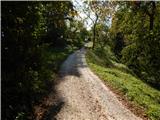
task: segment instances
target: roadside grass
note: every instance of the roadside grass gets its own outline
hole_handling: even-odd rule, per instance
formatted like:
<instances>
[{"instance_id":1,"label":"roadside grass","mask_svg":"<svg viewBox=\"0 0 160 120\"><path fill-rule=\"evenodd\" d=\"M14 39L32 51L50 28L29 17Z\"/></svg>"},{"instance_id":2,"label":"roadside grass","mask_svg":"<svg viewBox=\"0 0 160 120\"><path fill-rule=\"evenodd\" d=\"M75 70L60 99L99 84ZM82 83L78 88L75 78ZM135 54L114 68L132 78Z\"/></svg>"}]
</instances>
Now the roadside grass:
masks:
<instances>
[{"instance_id":1,"label":"roadside grass","mask_svg":"<svg viewBox=\"0 0 160 120\"><path fill-rule=\"evenodd\" d=\"M133 102L143 107L145 112L150 119L153 120L160 120L160 91L157 90L151 87L138 78L134 74L133 72L124 65L116 62L116 59L105 51L108 49L109 52L109 50L108 48L105 50L97 52L97 50L93 50L95 51L88 50L86 55L87 61L91 69L103 80L108 84L119 91L123 93L128 99L128 100ZM107 59L104 58L106 57Z\"/></svg>"}]
</instances>

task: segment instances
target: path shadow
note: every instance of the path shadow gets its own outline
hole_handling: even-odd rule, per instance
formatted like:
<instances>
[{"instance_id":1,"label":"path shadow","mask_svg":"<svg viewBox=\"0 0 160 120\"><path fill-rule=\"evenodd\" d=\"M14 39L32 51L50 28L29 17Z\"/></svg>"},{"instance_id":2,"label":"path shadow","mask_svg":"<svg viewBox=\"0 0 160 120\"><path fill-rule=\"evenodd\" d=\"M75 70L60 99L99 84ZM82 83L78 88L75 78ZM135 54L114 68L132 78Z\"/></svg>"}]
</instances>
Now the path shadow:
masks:
<instances>
[{"instance_id":1,"label":"path shadow","mask_svg":"<svg viewBox=\"0 0 160 120\"><path fill-rule=\"evenodd\" d=\"M82 68L88 67L87 66L87 65L85 61L84 62L85 57L83 52L85 52L85 50L83 49L79 50L78 50L74 53L70 55L64 63L63 62L62 68L59 72L59 73L56 83L55 81L55 86L56 86L62 82L63 80L67 80L64 78L67 76L72 76L81 77L81 73L79 69ZM57 120L56 117L56 116L61 110L65 104L64 99L56 90L55 91L54 95L56 96L56 99L53 105L48 106L47 110L43 115L42 120Z\"/></svg>"},{"instance_id":2,"label":"path shadow","mask_svg":"<svg viewBox=\"0 0 160 120\"><path fill-rule=\"evenodd\" d=\"M61 70L59 72L60 77L62 78L66 76L74 76L79 77L81 76L81 72L79 71L81 68L85 68L88 67L87 62L86 64L84 53L85 55L85 50L83 49L79 49L81 50L78 50L74 53L69 56L66 60L61 67Z\"/></svg>"},{"instance_id":3,"label":"path shadow","mask_svg":"<svg viewBox=\"0 0 160 120\"><path fill-rule=\"evenodd\" d=\"M61 108L63 108L63 107L65 103L63 99L58 99L56 103L56 104L53 105L48 108L48 109L44 114L42 118L42 120L58 120L54 117L60 112Z\"/></svg>"},{"instance_id":4,"label":"path shadow","mask_svg":"<svg viewBox=\"0 0 160 120\"><path fill-rule=\"evenodd\" d=\"M85 52L85 50L83 49L79 50L78 50L74 53L70 55L64 63L63 62L62 68L59 72L59 75L58 75L56 80L54 81L53 88L52 92L50 93L49 94L47 99L43 101L41 105L37 109L38 112L36 113L41 113L42 111L40 110L43 110L43 113L37 117L36 117L37 119L35 120L57 120L56 117L57 115L61 110L64 106L65 104L65 100L59 92L56 87L57 86L64 80L66 80L66 77L69 76L81 77L81 74L82 68L88 67L85 61L85 57L83 52Z\"/></svg>"}]
</instances>

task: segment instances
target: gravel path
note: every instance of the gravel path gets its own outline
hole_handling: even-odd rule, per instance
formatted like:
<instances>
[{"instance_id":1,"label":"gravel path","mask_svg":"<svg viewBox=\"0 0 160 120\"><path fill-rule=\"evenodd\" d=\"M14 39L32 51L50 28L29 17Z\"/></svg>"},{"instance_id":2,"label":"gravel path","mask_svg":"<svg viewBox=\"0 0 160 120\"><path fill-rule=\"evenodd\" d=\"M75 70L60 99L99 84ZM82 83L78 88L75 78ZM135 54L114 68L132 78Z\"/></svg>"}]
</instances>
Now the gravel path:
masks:
<instances>
[{"instance_id":1,"label":"gravel path","mask_svg":"<svg viewBox=\"0 0 160 120\"><path fill-rule=\"evenodd\" d=\"M61 98L63 104L60 104L62 108L59 108L59 111L54 119L59 120L141 120L141 118L138 118L121 104L116 97L116 95L109 90L97 76L93 74L89 68L87 66L85 59L85 50L83 47L82 49L77 51L69 56L62 66L60 74L61 74L61 77L60 82L56 87L58 93Z\"/></svg>"}]
</instances>

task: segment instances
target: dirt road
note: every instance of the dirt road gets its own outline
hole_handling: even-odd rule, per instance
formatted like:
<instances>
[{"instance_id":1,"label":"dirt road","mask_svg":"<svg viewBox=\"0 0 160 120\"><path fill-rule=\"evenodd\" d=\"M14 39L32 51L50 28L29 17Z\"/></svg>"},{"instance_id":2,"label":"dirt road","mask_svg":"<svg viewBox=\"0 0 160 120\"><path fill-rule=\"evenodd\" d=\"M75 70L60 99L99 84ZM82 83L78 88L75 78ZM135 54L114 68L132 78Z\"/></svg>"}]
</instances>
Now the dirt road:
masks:
<instances>
[{"instance_id":1,"label":"dirt road","mask_svg":"<svg viewBox=\"0 0 160 120\"><path fill-rule=\"evenodd\" d=\"M59 110L54 119L59 120L141 120L141 118L137 117L127 109L120 103L116 97L116 95L110 91L96 75L94 75L88 67L86 63L85 56L85 50L83 47L81 50L77 51L69 56L62 66L60 74L61 74L61 77L60 82L56 87L56 88L61 99Z\"/></svg>"}]
</instances>

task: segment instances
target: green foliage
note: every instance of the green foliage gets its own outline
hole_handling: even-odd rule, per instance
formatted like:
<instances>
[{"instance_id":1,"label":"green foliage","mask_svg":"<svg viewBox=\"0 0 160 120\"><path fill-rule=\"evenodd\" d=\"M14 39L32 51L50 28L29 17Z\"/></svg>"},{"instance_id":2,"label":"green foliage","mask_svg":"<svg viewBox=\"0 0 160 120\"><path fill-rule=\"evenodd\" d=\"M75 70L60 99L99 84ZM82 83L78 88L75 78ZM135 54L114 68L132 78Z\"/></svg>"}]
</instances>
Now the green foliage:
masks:
<instances>
[{"instance_id":1,"label":"green foliage","mask_svg":"<svg viewBox=\"0 0 160 120\"><path fill-rule=\"evenodd\" d=\"M137 48L136 44L132 44L127 46L122 50L122 58L121 59L122 63L124 63L131 68L136 71L137 70L139 66L138 67L139 62L138 62L137 58L139 54L138 48Z\"/></svg>"},{"instance_id":2,"label":"green foliage","mask_svg":"<svg viewBox=\"0 0 160 120\"><path fill-rule=\"evenodd\" d=\"M159 39L160 33L159 29L160 25L159 19L160 15L159 8L160 10L160 3L158 2L151 1L147 2L121 2L118 4L119 6L118 10L117 10L113 19L112 26L110 30L112 37L112 39L116 39L116 34L120 32L123 33L124 39L124 40L126 47L123 48L121 53L122 55L121 61L130 67L139 77L149 83L153 86L157 88L159 88L160 84L160 78L159 74L160 68L160 54L159 56L160 50L160 46ZM117 47L114 48L117 50ZM115 46L117 45L112 45Z\"/></svg>"},{"instance_id":3,"label":"green foliage","mask_svg":"<svg viewBox=\"0 0 160 120\"><path fill-rule=\"evenodd\" d=\"M59 2L53 1L55 2L44 2L45 6L45 10L44 15L45 16L47 29L46 28L47 34L47 36L45 36L45 42L50 43L52 46L57 47L55 46L63 47L67 46L67 38L68 34L66 34L67 28L66 22L67 20L71 21L73 18L73 14L71 14L76 12L74 10L72 4L70 1L65 1Z\"/></svg>"},{"instance_id":4,"label":"green foliage","mask_svg":"<svg viewBox=\"0 0 160 120\"><path fill-rule=\"evenodd\" d=\"M129 100L134 102L134 103L144 107L144 109L149 118L153 120L157 120L160 119L160 91L157 90L144 83L144 82L131 74L131 71L127 70L129 69L123 65L119 64L120 63L113 62L114 66L110 67L105 67L96 63L98 63L100 62L95 60L100 59L94 52L90 51L88 51L87 54L87 61L92 70L103 80L113 87L114 88L124 93L124 94ZM105 61L105 59L101 59L101 61ZM97 59L94 58L97 57ZM118 65L115 65L116 64Z\"/></svg>"},{"instance_id":5,"label":"green foliage","mask_svg":"<svg viewBox=\"0 0 160 120\"><path fill-rule=\"evenodd\" d=\"M89 36L88 33L88 32L81 21L72 21L69 25L68 24L69 28L66 32L67 36L68 40L67 38L67 43L71 45L72 48L75 47L81 48L83 46L85 39Z\"/></svg>"},{"instance_id":6,"label":"green foliage","mask_svg":"<svg viewBox=\"0 0 160 120\"><path fill-rule=\"evenodd\" d=\"M71 51L68 47L69 45L66 39L66 32L65 32L67 28L65 20L68 19L72 19L73 15L70 13L74 11L71 2L33 2L35 1L27 2L4 2L3 0L2 5L2 119L10 120L14 119L21 120L29 119L28 116L33 116L31 115L33 108L34 104L38 102L42 96L46 94L49 90L51 88L52 82L55 78L58 70L61 63L67 56Z\"/></svg>"},{"instance_id":7,"label":"green foliage","mask_svg":"<svg viewBox=\"0 0 160 120\"><path fill-rule=\"evenodd\" d=\"M107 45L108 45L110 41L109 42L108 28L109 30L108 26L103 23L104 24L100 23L97 23L96 28L96 45L99 47L103 48Z\"/></svg>"},{"instance_id":8,"label":"green foliage","mask_svg":"<svg viewBox=\"0 0 160 120\"><path fill-rule=\"evenodd\" d=\"M96 55L95 56L92 52L88 51L88 54L91 54L91 57L93 54L94 58L93 56L92 58L92 62L101 66L112 66L113 65L112 61L113 63L113 60L117 60L113 53L112 54L111 50L109 46L107 46L103 48L99 47L97 47L97 48L93 50Z\"/></svg>"}]
</instances>

